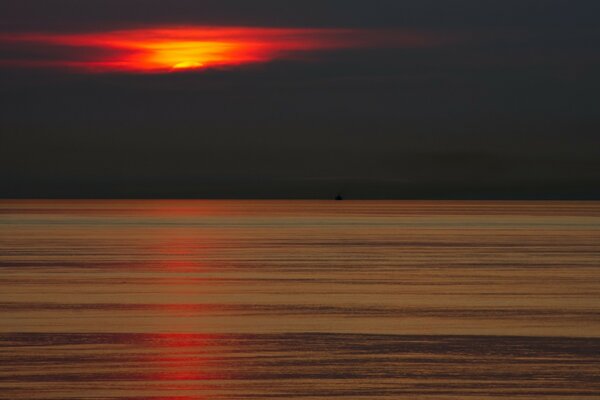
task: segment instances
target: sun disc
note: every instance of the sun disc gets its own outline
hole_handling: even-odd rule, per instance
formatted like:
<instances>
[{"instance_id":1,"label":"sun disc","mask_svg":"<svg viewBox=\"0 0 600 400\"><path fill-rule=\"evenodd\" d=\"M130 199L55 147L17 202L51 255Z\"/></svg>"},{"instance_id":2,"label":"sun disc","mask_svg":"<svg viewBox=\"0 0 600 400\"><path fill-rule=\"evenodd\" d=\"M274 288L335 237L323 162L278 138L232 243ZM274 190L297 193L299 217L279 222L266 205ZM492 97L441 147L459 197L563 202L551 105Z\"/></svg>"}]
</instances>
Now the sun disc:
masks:
<instances>
[{"instance_id":1,"label":"sun disc","mask_svg":"<svg viewBox=\"0 0 600 400\"><path fill-rule=\"evenodd\" d=\"M172 69L191 69L200 68L204 66L204 64L200 62L196 61L183 61L173 65Z\"/></svg>"}]
</instances>

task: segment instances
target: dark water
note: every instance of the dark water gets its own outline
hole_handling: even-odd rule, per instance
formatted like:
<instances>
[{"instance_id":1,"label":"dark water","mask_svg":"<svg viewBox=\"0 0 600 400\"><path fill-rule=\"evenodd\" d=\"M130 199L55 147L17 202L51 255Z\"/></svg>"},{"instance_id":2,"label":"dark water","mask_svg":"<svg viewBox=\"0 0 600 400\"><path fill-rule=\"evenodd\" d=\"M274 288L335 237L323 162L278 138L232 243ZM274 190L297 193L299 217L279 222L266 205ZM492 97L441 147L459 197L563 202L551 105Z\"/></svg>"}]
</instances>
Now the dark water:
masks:
<instances>
[{"instance_id":1,"label":"dark water","mask_svg":"<svg viewBox=\"0 0 600 400\"><path fill-rule=\"evenodd\" d=\"M0 201L0 398L12 399L366 399L600 399L600 203L590 202L391 202L213 201Z\"/></svg>"}]
</instances>

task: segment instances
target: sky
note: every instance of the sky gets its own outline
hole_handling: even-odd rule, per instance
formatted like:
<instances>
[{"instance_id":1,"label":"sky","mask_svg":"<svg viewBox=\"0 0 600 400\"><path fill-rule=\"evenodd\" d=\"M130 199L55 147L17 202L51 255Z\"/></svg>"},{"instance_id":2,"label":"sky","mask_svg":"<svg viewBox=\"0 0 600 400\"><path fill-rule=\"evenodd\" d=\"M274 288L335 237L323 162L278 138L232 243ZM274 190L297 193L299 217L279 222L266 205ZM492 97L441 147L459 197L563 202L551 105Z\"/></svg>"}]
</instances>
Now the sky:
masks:
<instances>
[{"instance_id":1,"label":"sky","mask_svg":"<svg viewBox=\"0 0 600 400\"><path fill-rule=\"evenodd\" d=\"M600 23L600 3L596 0L319 0L168 0L1 0L0 5L0 197L63 197L332 198L339 192L348 198L411 198L585 199L600 198Z\"/></svg>"}]
</instances>

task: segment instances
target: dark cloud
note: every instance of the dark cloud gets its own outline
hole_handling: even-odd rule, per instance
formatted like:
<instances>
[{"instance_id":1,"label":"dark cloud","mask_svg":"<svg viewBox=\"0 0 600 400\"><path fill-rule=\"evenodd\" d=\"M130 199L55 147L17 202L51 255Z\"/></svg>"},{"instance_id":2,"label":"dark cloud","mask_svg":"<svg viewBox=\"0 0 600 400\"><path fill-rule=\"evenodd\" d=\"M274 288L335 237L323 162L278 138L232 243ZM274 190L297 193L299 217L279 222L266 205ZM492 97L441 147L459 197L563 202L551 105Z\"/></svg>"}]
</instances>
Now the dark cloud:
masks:
<instances>
[{"instance_id":1,"label":"dark cloud","mask_svg":"<svg viewBox=\"0 0 600 400\"><path fill-rule=\"evenodd\" d=\"M595 28L597 24L597 14L600 9L598 2L594 0L418 0L401 1L395 0L304 0L300 1L260 0L173 0L167 3L163 0L3 0L0 6L0 20L5 29L43 30L100 29L122 25L129 27L133 24L143 25L161 23L178 24L182 23L228 25L234 24L266 26L379 27L402 27L467 29L476 28L521 27L532 29Z\"/></svg>"}]
</instances>

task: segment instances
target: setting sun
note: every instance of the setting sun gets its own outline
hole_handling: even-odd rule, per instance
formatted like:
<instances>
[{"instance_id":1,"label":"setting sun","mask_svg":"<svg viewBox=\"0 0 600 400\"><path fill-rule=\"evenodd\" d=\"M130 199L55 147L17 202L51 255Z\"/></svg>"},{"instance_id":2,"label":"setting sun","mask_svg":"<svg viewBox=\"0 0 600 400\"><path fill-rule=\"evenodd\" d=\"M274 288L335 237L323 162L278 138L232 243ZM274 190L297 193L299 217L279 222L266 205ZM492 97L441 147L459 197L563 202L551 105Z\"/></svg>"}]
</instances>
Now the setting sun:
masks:
<instances>
[{"instance_id":1,"label":"setting sun","mask_svg":"<svg viewBox=\"0 0 600 400\"><path fill-rule=\"evenodd\" d=\"M185 69L195 69L210 65L226 64L241 60L239 53L241 49L247 47L241 43L235 43L204 41L170 41L159 41L139 44L139 48L144 50L139 55L135 55L130 58L130 63L144 69L162 69L169 68L182 70Z\"/></svg>"},{"instance_id":2,"label":"setting sun","mask_svg":"<svg viewBox=\"0 0 600 400\"><path fill-rule=\"evenodd\" d=\"M204 64L197 61L183 61L173 65L173 69L194 69L199 68L204 66Z\"/></svg>"}]
</instances>

